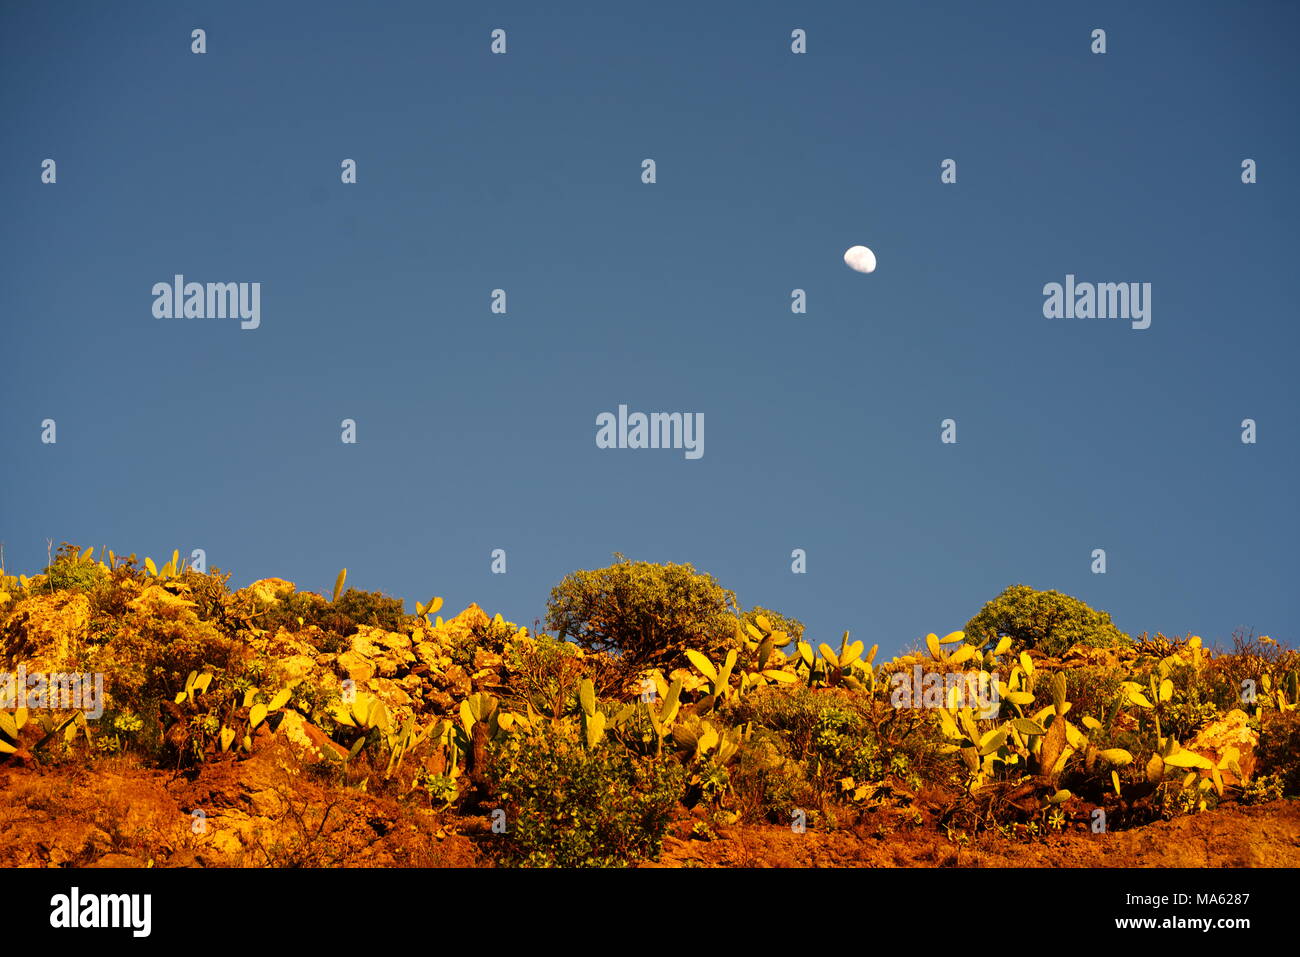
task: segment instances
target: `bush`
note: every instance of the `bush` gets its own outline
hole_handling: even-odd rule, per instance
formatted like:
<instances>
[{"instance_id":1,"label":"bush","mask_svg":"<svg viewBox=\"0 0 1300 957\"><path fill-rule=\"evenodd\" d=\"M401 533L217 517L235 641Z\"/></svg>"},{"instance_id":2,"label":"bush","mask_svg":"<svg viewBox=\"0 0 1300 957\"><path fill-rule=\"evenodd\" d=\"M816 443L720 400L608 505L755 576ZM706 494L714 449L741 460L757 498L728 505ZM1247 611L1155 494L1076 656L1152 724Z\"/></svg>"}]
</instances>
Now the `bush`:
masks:
<instances>
[{"instance_id":1,"label":"bush","mask_svg":"<svg viewBox=\"0 0 1300 957\"><path fill-rule=\"evenodd\" d=\"M716 659L735 646L738 624L734 593L722 588L712 576L696 572L691 565L634 562L617 555L619 562L606 568L572 573L552 590L548 603L547 624L563 638L568 637L588 650L618 654L627 675L658 666L666 671L683 663L686 649L698 650Z\"/></svg>"},{"instance_id":2,"label":"bush","mask_svg":"<svg viewBox=\"0 0 1300 957\"><path fill-rule=\"evenodd\" d=\"M741 750L731 774L731 787L741 819L751 822L764 821L781 824L790 824L792 811L798 808L810 808L821 803L817 793L807 781L802 763L790 756L781 735L766 728L760 727L755 729Z\"/></svg>"},{"instance_id":3,"label":"bush","mask_svg":"<svg viewBox=\"0 0 1300 957\"><path fill-rule=\"evenodd\" d=\"M543 723L535 732L512 736L497 746L490 759L488 775L490 792L507 812L507 831L501 838L500 864L530 867L621 867L659 854L670 817L684 791L684 770L676 761L634 756L605 742L589 753L566 726Z\"/></svg>"},{"instance_id":4,"label":"bush","mask_svg":"<svg viewBox=\"0 0 1300 957\"><path fill-rule=\"evenodd\" d=\"M311 592L294 592L284 596L256 619L257 626L272 632L281 627L292 632L304 627L317 626L323 631L344 638L354 635L361 625L378 627L390 632L405 631L410 617L406 615L403 601L376 591L365 591L349 588L335 601L331 602Z\"/></svg>"},{"instance_id":5,"label":"bush","mask_svg":"<svg viewBox=\"0 0 1300 957\"><path fill-rule=\"evenodd\" d=\"M195 602L197 616L203 621L212 621L219 625L224 624L230 611L231 595L228 585L231 576L215 566L205 572L200 572L191 567L186 567L180 575L180 580L190 600Z\"/></svg>"},{"instance_id":6,"label":"bush","mask_svg":"<svg viewBox=\"0 0 1300 957\"><path fill-rule=\"evenodd\" d=\"M874 703L862 696L846 692L828 693L792 686L787 688L758 689L727 710L727 720L736 724L752 723L759 728L769 730L788 744L788 753L801 756L813 782L825 791L834 793L834 782L851 775L858 783L883 781L889 775L896 776L913 789L919 788L921 781L912 752L914 734L901 733L897 741L878 736L871 712ZM898 711L890 709L885 719L899 719Z\"/></svg>"},{"instance_id":7,"label":"bush","mask_svg":"<svg viewBox=\"0 0 1300 957\"><path fill-rule=\"evenodd\" d=\"M820 694L801 685L758 688L745 697L724 705L723 712L727 724L738 725L749 723L778 733L789 744L789 754L806 755L811 747L813 734L824 706L835 700L842 700L843 694Z\"/></svg>"},{"instance_id":8,"label":"bush","mask_svg":"<svg viewBox=\"0 0 1300 957\"><path fill-rule=\"evenodd\" d=\"M1072 703L1072 720L1077 723L1086 715L1105 722L1108 718L1121 694L1121 683L1134 677L1119 667L1084 665L1061 669L1066 681L1066 699ZM1050 689L1048 677L1039 680L1038 687L1042 689ZM1011 714L1010 706L1004 703L1007 715ZM1045 700L1050 700L1050 693L1044 692Z\"/></svg>"},{"instance_id":9,"label":"bush","mask_svg":"<svg viewBox=\"0 0 1300 957\"><path fill-rule=\"evenodd\" d=\"M1262 719L1260 738L1256 753L1258 761L1257 776L1272 776L1283 795L1300 797L1300 712L1291 711L1283 713L1270 712Z\"/></svg>"},{"instance_id":10,"label":"bush","mask_svg":"<svg viewBox=\"0 0 1300 957\"><path fill-rule=\"evenodd\" d=\"M51 591L62 589L75 590L92 589L109 576L109 572L88 554L82 558L77 546L64 542L60 547L55 558L44 571L45 578L44 587Z\"/></svg>"},{"instance_id":11,"label":"bush","mask_svg":"<svg viewBox=\"0 0 1300 957\"><path fill-rule=\"evenodd\" d=\"M868 782L880 783L892 774L913 790L920 789L921 780L906 753L883 747L874 730L861 712L854 708L832 705L822 709L813 731L811 752L817 759L817 770L827 786L845 776L851 776L858 785Z\"/></svg>"},{"instance_id":12,"label":"bush","mask_svg":"<svg viewBox=\"0 0 1300 957\"><path fill-rule=\"evenodd\" d=\"M1232 635L1234 647L1232 651L1215 657L1209 666L1215 678L1224 685L1225 701L1238 701L1248 682L1255 687L1258 693L1262 693L1261 680L1267 674L1276 676L1300 668L1300 650L1283 648L1275 643L1264 642L1252 632L1239 629Z\"/></svg>"},{"instance_id":13,"label":"bush","mask_svg":"<svg viewBox=\"0 0 1300 957\"><path fill-rule=\"evenodd\" d=\"M540 714L558 719L572 709L583 675L583 661L575 645L543 635L513 644L508 662L509 674L508 686L520 700Z\"/></svg>"},{"instance_id":14,"label":"bush","mask_svg":"<svg viewBox=\"0 0 1300 957\"><path fill-rule=\"evenodd\" d=\"M93 628L83 664L85 670L104 673L105 690L112 696L114 706L147 716L158 702L168 700L182 687L188 672L237 667L249 653L241 643L229 638L210 622L199 619L193 607L158 588L153 588L131 603L125 614L98 630Z\"/></svg>"},{"instance_id":15,"label":"bush","mask_svg":"<svg viewBox=\"0 0 1300 957\"><path fill-rule=\"evenodd\" d=\"M1181 742L1192 738L1203 728L1237 705L1237 700L1231 688L1220 682L1209 668L1198 669L1186 666L1172 668L1170 675L1174 688L1173 699L1161 706L1161 731Z\"/></svg>"},{"instance_id":16,"label":"bush","mask_svg":"<svg viewBox=\"0 0 1300 957\"><path fill-rule=\"evenodd\" d=\"M1035 649L1047 655L1057 656L1075 645L1095 647L1114 647L1131 644L1131 639L1114 625L1108 613L1093 610L1082 601L1054 590L1038 591L1022 584L1008 587L965 625L967 641L977 643L1007 635L1013 639L1013 652Z\"/></svg>"}]
</instances>

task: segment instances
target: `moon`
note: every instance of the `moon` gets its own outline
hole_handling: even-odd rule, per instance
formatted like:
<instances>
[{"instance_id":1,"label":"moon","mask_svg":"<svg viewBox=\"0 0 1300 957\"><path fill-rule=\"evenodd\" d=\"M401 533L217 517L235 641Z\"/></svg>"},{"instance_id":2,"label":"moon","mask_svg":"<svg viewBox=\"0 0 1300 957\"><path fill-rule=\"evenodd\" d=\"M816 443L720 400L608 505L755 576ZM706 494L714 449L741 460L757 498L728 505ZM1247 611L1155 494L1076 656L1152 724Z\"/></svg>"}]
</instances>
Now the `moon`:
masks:
<instances>
[{"instance_id":1,"label":"moon","mask_svg":"<svg viewBox=\"0 0 1300 957\"><path fill-rule=\"evenodd\" d=\"M868 274L874 272L877 262L875 254L867 247L860 245L856 245L849 248L844 254L844 262L850 268L858 272Z\"/></svg>"}]
</instances>

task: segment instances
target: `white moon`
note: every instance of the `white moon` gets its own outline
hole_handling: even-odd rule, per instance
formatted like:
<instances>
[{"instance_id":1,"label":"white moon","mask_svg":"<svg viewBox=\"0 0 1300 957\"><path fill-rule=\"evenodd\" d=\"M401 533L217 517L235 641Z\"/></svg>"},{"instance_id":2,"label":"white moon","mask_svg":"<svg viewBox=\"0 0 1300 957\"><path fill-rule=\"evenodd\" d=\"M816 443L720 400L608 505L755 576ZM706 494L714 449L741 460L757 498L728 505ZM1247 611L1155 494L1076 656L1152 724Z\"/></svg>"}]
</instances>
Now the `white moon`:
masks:
<instances>
[{"instance_id":1,"label":"white moon","mask_svg":"<svg viewBox=\"0 0 1300 957\"><path fill-rule=\"evenodd\" d=\"M856 245L849 248L844 255L844 261L849 268L862 273L872 273L876 268L877 262L875 254L866 246Z\"/></svg>"}]
</instances>

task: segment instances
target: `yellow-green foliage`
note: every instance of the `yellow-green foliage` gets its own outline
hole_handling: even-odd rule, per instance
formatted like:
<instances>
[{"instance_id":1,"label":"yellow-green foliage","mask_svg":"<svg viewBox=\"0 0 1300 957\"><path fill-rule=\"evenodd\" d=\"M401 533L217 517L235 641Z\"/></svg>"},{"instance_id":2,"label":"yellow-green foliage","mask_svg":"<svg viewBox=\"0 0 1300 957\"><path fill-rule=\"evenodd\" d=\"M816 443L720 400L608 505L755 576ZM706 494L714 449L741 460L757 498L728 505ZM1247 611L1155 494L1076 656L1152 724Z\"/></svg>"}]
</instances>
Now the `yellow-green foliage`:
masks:
<instances>
[{"instance_id":1,"label":"yellow-green foliage","mask_svg":"<svg viewBox=\"0 0 1300 957\"><path fill-rule=\"evenodd\" d=\"M386 787L442 807L471 811L496 797L511 813L504 860L515 863L619 862L654 853L674 803L707 804L715 820L782 821L796 808L829 816L913 803L929 785L998 816L1050 815L1053 828L1085 818L1087 806L1150 808L1150 814L1194 812L1236 797L1295 792L1300 783L1293 759L1300 660L1260 639L1232 655L1212 654L1199 639L1149 639L1108 649L1057 646L1058 629L1036 643L987 633L928 634L911 652L886 661L847 632L835 643L817 641L794 622L756 609L742 615L729 592L691 568L626 562L567 578L552 596L552 619L589 647L524 629L475 607L444 621L440 597L418 602L409 616L401 599L348 587L341 571L328 597L273 578L231 592L225 574L186 568L176 552L163 564L66 546L40 576L0 576L0 666L104 674L109 718L103 729L73 713L42 715L0 710L0 762L39 739L53 742L42 761L88 744L94 753L132 749L168 759L240 761L270 739L286 735L357 786ZM1250 753L1237 747L1211 753L1193 739L1232 712L1242 734L1259 734L1269 782L1252 786ZM943 678L935 697L899 705L896 685L918 673ZM996 699L991 709L969 699L981 690Z\"/></svg>"},{"instance_id":2,"label":"yellow-green foliage","mask_svg":"<svg viewBox=\"0 0 1300 957\"><path fill-rule=\"evenodd\" d=\"M683 794L684 772L681 764L673 759L637 756L625 750L603 746L590 747L573 724L543 720L536 727L509 738L494 753L490 770L490 787L493 799L505 812L506 832L499 837L502 863L519 866L596 867L625 865L657 855L674 808Z\"/></svg>"}]
</instances>

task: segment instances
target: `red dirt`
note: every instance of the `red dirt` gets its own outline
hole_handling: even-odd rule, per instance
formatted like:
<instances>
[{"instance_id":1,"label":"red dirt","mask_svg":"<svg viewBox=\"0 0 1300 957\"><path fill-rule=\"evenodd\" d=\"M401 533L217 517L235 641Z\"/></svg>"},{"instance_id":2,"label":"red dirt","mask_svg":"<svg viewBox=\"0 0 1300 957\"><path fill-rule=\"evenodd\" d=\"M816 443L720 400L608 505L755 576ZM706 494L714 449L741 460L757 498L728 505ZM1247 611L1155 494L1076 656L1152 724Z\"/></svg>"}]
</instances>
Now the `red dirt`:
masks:
<instances>
[{"instance_id":1,"label":"red dirt","mask_svg":"<svg viewBox=\"0 0 1300 957\"><path fill-rule=\"evenodd\" d=\"M354 788L341 788L310 776L286 751L268 747L246 761L212 761L191 776L143 768L129 758L99 760L93 767L7 768L0 770L0 866L277 866L484 867L492 864L481 843L492 840L485 819L444 814ZM685 815L669 830L660 859L643 867L1300 867L1300 802L1280 801L1258 807L1226 806L1196 814L1103 835L1071 830L1018 841L994 833L954 842L930 825L914 825L892 812L865 813L858 824L831 831L799 834L779 825L714 827L711 841L691 836L697 818Z\"/></svg>"},{"instance_id":2,"label":"red dirt","mask_svg":"<svg viewBox=\"0 0 1300 957\"><path fill-rule=\"evenodd\" d=\"M1122 831L1099 834L1073 832L1048 834L1032 840L1012 840L993 833L959 844L932 829L920 827L881 828L867 819L863 824L831 832L795 834L786 826L715 828L718 840L703 840L680 836L666 838L660 862L648 866L801 867L1288 867L1300 866L1300 802L1279 801L1251 807L1229 806Z\"/></svg>"}]
</instances>

